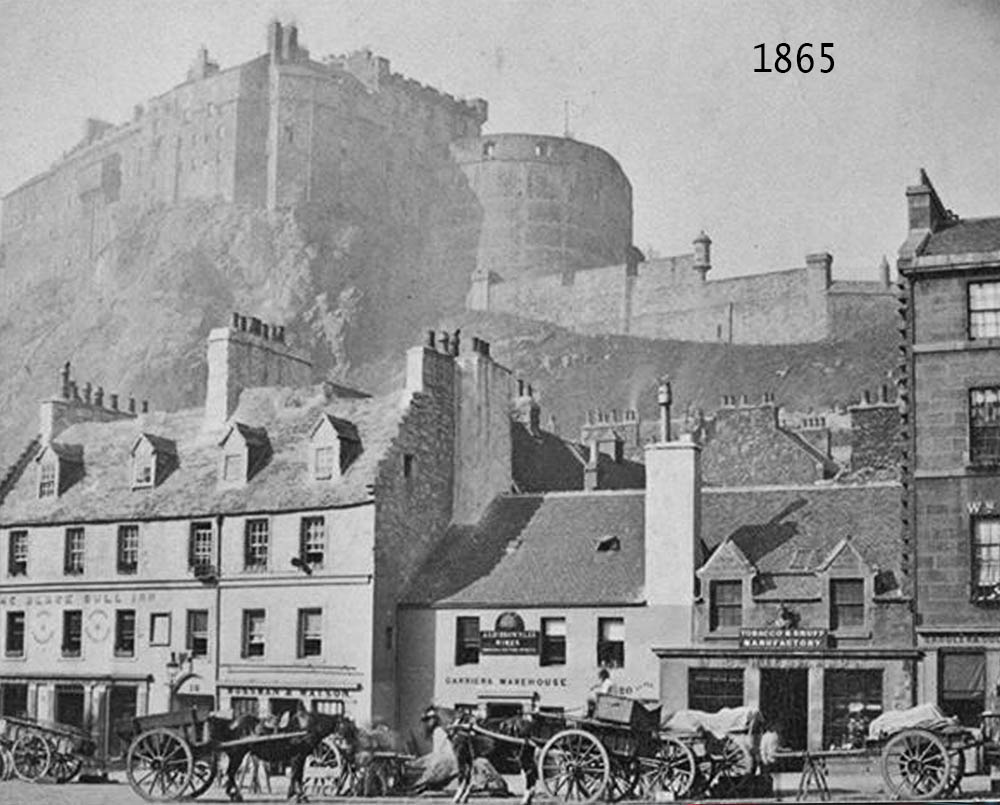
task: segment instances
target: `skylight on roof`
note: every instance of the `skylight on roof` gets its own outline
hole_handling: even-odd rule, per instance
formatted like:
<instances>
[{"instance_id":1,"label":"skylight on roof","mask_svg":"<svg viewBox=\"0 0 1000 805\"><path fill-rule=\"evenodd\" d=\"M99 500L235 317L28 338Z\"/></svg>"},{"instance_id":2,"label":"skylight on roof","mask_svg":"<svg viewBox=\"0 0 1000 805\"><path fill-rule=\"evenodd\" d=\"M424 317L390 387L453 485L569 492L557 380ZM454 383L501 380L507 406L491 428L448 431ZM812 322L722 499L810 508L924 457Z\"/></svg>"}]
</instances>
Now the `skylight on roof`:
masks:
<instances>
[{"instance_id":1,"label":"skylight on roof","mask_svg":"<svg viewBox=\"0 0 1000 805\"><path fill-rule=\"evenodd\" d=\"M613 535L607 535L599 539L596 546L597 552L602 552L619 551L621 547L620 537Z\"/></svg>"}]
</instances>

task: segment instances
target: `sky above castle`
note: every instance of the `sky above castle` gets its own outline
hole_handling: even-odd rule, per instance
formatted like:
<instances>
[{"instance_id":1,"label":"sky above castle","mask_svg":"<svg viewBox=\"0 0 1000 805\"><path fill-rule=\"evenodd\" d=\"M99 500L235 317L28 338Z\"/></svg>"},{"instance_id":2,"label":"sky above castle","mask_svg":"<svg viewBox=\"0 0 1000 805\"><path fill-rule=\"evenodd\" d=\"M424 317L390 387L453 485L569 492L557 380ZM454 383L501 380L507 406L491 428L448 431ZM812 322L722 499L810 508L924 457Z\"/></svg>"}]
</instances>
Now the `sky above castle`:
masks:
<instances>
[{"instance_id":1,"label":"sky above castle","mask_svg":"<svg viewBox=\"0 0 1000 805\"><path fill-rule=\"evenodd\" d=\"M872 278L883 252L893 261L906 227L905 189L925 167L947 206L964 217L1000 214L1000 4L988 0L835 2L683 0L384 0L213 0L0 0L0 194L44 170L79 139L86 116L124 122L133 107L181 82L199 44L226 68L263 53L265 24L273 17L296 22L314 58L364 47L390 59L393 70L456 95L485 97L491 105L486 132L564 133L605 148L619 160L634 186L635 244L667 255L687 251L700 228L712 235L714 278L801 266L806 252L831 251L837 277ZM833 72L755 74L762 41L772 61L776 44L833 42Z\"/></svg>"}]
</instances>

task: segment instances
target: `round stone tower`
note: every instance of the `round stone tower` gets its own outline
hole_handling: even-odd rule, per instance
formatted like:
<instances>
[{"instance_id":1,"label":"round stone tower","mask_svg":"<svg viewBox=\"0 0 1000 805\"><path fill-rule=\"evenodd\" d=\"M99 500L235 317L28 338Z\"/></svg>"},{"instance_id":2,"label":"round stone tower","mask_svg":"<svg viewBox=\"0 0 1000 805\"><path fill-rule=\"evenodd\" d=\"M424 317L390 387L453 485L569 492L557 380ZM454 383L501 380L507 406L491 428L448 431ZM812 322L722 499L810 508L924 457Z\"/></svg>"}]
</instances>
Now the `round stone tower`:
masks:
<instances>
[{"instance_id":1,"label":"round stone tower","mask_svg":"<svg viewBox=\"0 0 1000 805\"><path fill-rule=\"evenodd\" d=\"M460 139L450 146L480 206L481 222L477 254L477 270L494 272L505 279L559 273L566 270L623 264L632 241L632 187L615 158L600 148L567 138L540 135L507 133Z\"/></svg>"}]
</instances>

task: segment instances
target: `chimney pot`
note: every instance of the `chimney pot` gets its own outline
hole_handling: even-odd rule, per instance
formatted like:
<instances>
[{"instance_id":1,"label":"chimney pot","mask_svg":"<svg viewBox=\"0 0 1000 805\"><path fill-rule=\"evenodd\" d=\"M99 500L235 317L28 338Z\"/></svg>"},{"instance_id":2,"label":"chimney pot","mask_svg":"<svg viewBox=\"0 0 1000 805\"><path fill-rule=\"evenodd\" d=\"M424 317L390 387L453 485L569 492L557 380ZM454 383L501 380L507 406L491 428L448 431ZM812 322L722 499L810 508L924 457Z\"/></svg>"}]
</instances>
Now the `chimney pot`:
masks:
<instances>
[{"instance_id":1,"label":"chimney pot","mask_svg":"<svg viewBox=\"0 0 1000 805\"><path fill-rule=\"evenodd\" d=\"M71 365L68 360L63 366L60 374L61 382L60 386L61 394L64 399L69 399L71 395L70 392L70 385Z\"/></svg>"},{"instance_id":2,"label":"chimney pot","mask_svg":"<svg viewBox=\"0 0 1000 805\"><path fill-rule=\"evenodd\" d=\"M740 398L740 405L744 407L749 406L750 402L749 395L747 394L742 394Z\"/></svg>"},{"instance_id":3,"label":"chimney pot","mask_svg":"<svg viewBox=\"0 0 1000 805\"><path fill-rule=\"evenodd\" d=\"M880 387L880 402L884 403L888 403L889 399L889 389L888 385L884 384Z\"/></svg>"},{"instance_id":4,"label":"chimney pot","mask_svg":"<svg viewBox=\"0 0 1000 805\"><path fill-rule=\"evenodd\" d=\"M863 405L871 405L871 396L869 390L865 389L862 393L862 397L861 401Z\"/></svg>"},{"instance_id":5,"label":"chimney pot","mask_svg":"<svg viewBox=\"0 0 1000 805\"><path fill-rule=\"evenodd\" d=\"M240 315L239 320L239 328L242 332L247 330L247 317L243 315Z\"/></svg>"},{"instance_id":6,"label":"chimney pot","mask_svg":"<svg viewBox=\"0 0 1000 805\"><path fill-rule=\"evenodd\" d=\"M134 397L128 397L128 411L130 414L134 414L136 410L136 402Z\"/></svg>"},{"instance_id":7,"label":"chimney pot","mask_svg":"<svg viewBox=\"0 0 1000 805\"><path fill-rule=\"evenodd\" d=\"M525 384L523 379L518 379L517 383L518 393L519 398L524 396Z\"/></svg>"},{"instance_id":8,"label":"chimney pot","mask_svg":"<svg viewBox=\"0 0 1000 805\"><path fill-rule=\"evenodd\" d=\"M80 400L78 386L75 380L69 383L71 399L78 401Z\"/></svg>"},{"instance_id":9,"label":"chimney pot","mask_svg":"<svg viewBox=\"0 0 1000 805\"><path fill-rule=\"evenodd\" d=\"M472 348L473 352L479 354L480 352L480 339L474 335L472 338Z\"/></svg>"},{"instance_id":10,"label":"chimney pot","mask_svg":"<svg viewBox=\"0 0 1000 805\"><path fill-rule=\"evenodd\" d=\"M110 403L110 408L114 411L118 411L119 407L119 395L116 393L112 393L109 395Z\"/></svg>"},{"instance_id":11,"label":"chimney pot","mask_svg":"<svg viewBox=\"0 0 1000 805\"><path fill-rule=\"evenodd\" d=\"M95 393L94 398L94 404L99 407L103 407L104 399L104 392L103 387L98 386Z\"/></svg>"},{"instance_id":12,"label":"chimney pot","mask_svg":"<svg viewBox=\"0 0 1000 805\"><path fill-rule=\"evenodd\" d=\"M452 355L457 357L460 353L460 329L456 329L452 335Z\"/></svg>"},{"instance_id":13,"label":"chimney pot","mask_svg":"<svg viewBox=\"0 0 1000 805\"><path fill-rule=\"evenodd\" d=\"M670 424L670 408L672 400L672 391L669 376L665 376L660 380L657 397L660 414L660 421L659 426L660 434L660 441L665 443L671 441Z\"/></svg>"},{"instance_id":14,"label":"chimney pot","mask_svg":"<svg viewBox=\"0 0 1000 805\"><path fill-rule=\"evenodd\" d=\"M251 335L260 335L262 323L260 319L256 317L250 317L250 328L249 330Z\"/></svg>"},{"instance_id":15,"label":"chimney pot","mask_svg":"<svg viewBox=\"0 0 1000 805\"><path fill-rule=\"evenodd\" d=\"M262 323L261 328L261 334L264 339L270 340L270 326L266 323Z\"/></svg>"},{"instance_id":16,"label":"chimney pot","mask_svg":"<svg viewBox=\"0 0 1000 805\"><path fill-rule=\"evenodd\" d=\"M446 332L442 332L440 335L439 341L441 349L439 350L444 354L450 354L450 335Z\"/></svg>"},{"instance_id":17,"label":"chimney pot","mask_svg":"<svg viewBox=\"0 0 1000 805\"><path fill-rule=\"evenodd\" d=\"M89 405L92 401L92 384L89 380L84 386L83 394L84 402Z\"/></svg>"},{"instance_id":18,"label":"chimney pot","mask_svg":"<svg viewBox=\"0 0 1000 805\"><path fill-rule=\"evenodd\" d=\"M431 330L427 330L427 347L431 348L435 348L436 342L436 336L435 331Z\"/></svg>"},{"instance_id":19,"label":"chimney pot","mask_svg":"<svg viewBox=\"0 0 1000 805\"><path fill-rule=\"evenodd\" d=\"M148 413L149 409L149 404L147 400L143 400L141 404L141 412L145 414L146 413Z\"/></svg>"},{"instance_id":20,"label":"chimney pot","mask_svg":"<svg viewBox=\"0 0 1000 805\"><path fill-rule=\"evenodd\" d=\"M531 383L527 384L527 394L530 398L534 396L533 392L533 388L531 384L529 384Z\"/></svg>"},{"instance_id":21,"label":"chimney pot","mask_svg":"<svg viewBox=\"0 0 1000 805\"><path fill-rule=\"evenodd\" d=\"M482 344L483 353L484 357L490 357L491 352L490 351L490 342L484 340L481 342Z\"/></svg>"},{"instance_id":22,"label":"chimney pot","mask_svg":"<svg viewBox=\"0 0 1000 805\"><path fill-rule=\"evenodd\" d=\"M240 321L241 317L239 313L233 311L232 318L232 325L231 325L233 329L240 329Z\"/></svg>"}]
</instances>

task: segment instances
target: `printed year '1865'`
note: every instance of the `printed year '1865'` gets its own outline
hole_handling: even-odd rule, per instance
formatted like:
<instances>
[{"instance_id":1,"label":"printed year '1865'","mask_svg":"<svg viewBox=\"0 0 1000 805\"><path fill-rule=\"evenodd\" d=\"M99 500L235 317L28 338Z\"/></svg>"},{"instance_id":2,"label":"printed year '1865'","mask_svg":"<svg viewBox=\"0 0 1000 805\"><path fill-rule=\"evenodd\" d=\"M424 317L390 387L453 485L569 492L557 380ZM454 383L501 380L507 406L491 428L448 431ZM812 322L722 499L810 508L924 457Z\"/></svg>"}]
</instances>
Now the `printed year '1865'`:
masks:
<instances>
[{"instance_id":1,"label":"printed year '1865'","mask_svg":"<svg viewBox=\"0 0 1000 805\"><path fill-rule=\"evenodd\" d=\"M760 66L754 69L754 73L768 73L773 72L788 73L795 65L800 73L810 73L816 63L813 56L813 43L807 42L800 45L793 58L791 45L783 42L776 45L774 49L775 55L773 62L773 69L767 66L766 61L767 46L764 42L754 46L754 50L760 50ZM826 42L819 45L819 52L816 58L827 65L826 69L820 68L819 73L828 73L833 71L834 61L832 54L833 43Z\"/></svg>"}]
</instances>

